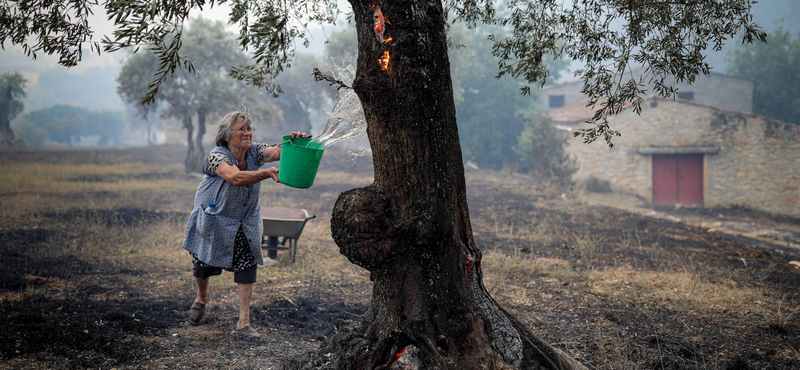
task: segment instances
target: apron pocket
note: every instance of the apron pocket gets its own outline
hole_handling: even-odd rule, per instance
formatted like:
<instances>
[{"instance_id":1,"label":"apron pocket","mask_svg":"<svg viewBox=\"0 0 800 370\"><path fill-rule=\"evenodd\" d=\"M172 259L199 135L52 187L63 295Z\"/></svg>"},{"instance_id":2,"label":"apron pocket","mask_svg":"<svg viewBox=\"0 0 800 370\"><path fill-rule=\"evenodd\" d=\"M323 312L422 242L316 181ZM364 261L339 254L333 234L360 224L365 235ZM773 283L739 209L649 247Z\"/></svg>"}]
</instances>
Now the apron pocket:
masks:
<instances>
[{"instance_id":1,"label":"apron pocket","mask_svg":"<svg viewBox=\"0 0 800 370\"><path fill-rule=\"evenodd\" d=\"M206 212L201 210L198 214L196 225L196 229L198 234L204 237L208 237L213 231L216 227L218 222L216 214Z\"/></svg>"}]
</instances>

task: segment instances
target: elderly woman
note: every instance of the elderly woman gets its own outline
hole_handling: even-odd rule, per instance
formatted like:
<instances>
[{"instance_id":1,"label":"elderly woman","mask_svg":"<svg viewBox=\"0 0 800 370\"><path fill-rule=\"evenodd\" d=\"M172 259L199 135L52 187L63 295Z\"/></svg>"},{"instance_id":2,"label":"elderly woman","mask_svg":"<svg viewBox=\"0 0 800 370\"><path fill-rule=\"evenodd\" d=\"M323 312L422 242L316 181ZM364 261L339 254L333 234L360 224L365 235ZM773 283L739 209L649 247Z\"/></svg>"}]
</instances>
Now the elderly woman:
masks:
<instances>
[{"instance_id":1,"label":"elderly woman","mask_svg":"<svg viewBox=\"0 0 800 370\"><path fill-rule=\"evenodd\" d=\"M208 298L209 277L221 274L223 269L234 272L234 281L238 284L239 318L236 328L237 335L246 338L257 338L261 335L250 325L250 305L258 264L264 264L260 245L262 228L259 200L260 181L271 178L278 183L278 169L274 167L259 169L263 164L279 160L281 151L280 146L252 142L253 131L250 114L236 110L221 119L216 136L216 145L207 158L203 167L204 178L196 192L194 208L187 223L183 248L191 253L193 260L193 273L197 286L197 295L189 311L191 323L198 324L203 318ZM305 133L293 132L292 137L309 137Z\"/></svg>"}]
</instances>

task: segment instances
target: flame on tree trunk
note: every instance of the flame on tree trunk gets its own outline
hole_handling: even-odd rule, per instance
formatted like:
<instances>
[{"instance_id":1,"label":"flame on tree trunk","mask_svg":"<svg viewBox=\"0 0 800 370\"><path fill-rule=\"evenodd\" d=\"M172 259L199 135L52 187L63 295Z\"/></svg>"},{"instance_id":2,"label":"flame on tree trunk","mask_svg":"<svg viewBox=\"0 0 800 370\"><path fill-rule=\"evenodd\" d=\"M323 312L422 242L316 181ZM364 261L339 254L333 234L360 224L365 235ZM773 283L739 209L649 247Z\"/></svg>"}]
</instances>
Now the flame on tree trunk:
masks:
<instances>
[{"instance_id":1,"label":"flame on tree trunk","mask_svg":"<svg viewBox=\"0 0 800 370\"><path fill-rule=\"evenodd\" d=\"M334 207L331 223L333 237L343 254L352 262L370 271L374 287L369 309L360 323L338 322L336 335L325 342L319 352L284 362L284 369L376 369L389 367L408 346L416 346L421 369L585 369L582 365L540 340L492 299L482 284L481 255L472 238L447 52L443 9L439 0L408 0L377 2L350 0L355 16L359 50L357 72L353 87L361 100L368 124L368 135L373 152L375 182L367 187L350 190L340 195ZM378 36L374 27L375 5L389 21ZM392 54L391 65L385 69L377 61L388 50ZM382 42L389 34L392 38L390 43Z\"/></svg>"}]
</instances>

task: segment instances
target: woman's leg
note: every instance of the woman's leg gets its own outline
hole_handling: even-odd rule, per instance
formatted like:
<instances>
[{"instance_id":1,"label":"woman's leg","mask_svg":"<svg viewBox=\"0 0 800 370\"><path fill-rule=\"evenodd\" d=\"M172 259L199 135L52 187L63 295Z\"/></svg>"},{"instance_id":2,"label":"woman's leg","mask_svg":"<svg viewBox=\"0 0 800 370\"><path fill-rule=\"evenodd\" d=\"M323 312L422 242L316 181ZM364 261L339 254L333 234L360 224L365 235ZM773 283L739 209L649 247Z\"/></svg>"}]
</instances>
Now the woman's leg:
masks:
<instances>
[{"instance_id":1,"label":"woman's leg","mask_svg":"<svg viewBox=\"0 0 800 370\"><path fill-rule=\"evenodd\" d=\"M196 277L195 276L195 280L197 285L197 295L195 301L206 305L208 298L208 289L210 277L207 277L203 279Z\"/></svg>"},{"instance_id":2,"label":"woman's leg","mask_svg":"<svg viewBox=\"0 0 800 370\"><path fill-rule=\"evenodd\" d=\"M256 280L257 266L255 265L234 274L234 280L237 284L239 301L239 320L236 328L241 329L249 325L250 325L250 305L252 300L253 286Z\"/></svg>"},{"instance_id":3,"label":"woman's leg","mask_svg":"<svg viewBox=\"0 0 800 370\"><path fill-rule=\"evenodd\" d=\"M197 287L197 292L196 297L190 309L189 314L190 322L195 325L200 323L204 316L205 310L205 306L208 300L209 292L208 293L209 280L211 276L221 275L222 269L218 267L214 267L206 265L193 256L193 274Z\"/></svg>"},{"instance_id":4,"label":"woman's leg","mask_svg":"<svg viewBox=\"0 0 800 370\"><path fill-rule=\"evenodd\" d=\"M239 320L236 328L240 329L250 325L250 307L252 296L253 288L253 284L238 284L239 310Z\"/></svg>"},{"instance_id":5,"label":"woman's leg","mask_svg":"<svg viewBox=\"0 0 800 370\"><path fill-rule=\"evenodd\" d=\"M193 256L193 274L197 287L197 292L195 301L204 305L207 303L209 294L208 290L209 282L211 276L219 276L222 272L222 268L207 265L198 260L197 257Z\"/></svg>"}]
</instances>

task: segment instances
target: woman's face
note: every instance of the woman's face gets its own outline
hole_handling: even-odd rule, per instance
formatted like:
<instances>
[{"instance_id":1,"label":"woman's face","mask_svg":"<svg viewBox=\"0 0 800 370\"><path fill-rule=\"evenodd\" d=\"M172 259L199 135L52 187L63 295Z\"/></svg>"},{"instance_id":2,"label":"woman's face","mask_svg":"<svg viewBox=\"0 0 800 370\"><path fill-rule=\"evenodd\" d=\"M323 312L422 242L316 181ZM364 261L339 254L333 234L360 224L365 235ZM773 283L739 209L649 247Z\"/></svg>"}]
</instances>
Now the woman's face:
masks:
<instances>
[{"instance_id":1,"label":"woman's face","mask_svg":"<svg viewBox=\"0 0 800 370\"><path fill-rule=\"evenodd\" d=\"M244 149L248 149L252 144L252 138L253 132L251 129L250 125L245 124L244 118L239 117L233 124L231 130L231 139L229 145L240 148Z\"/></svg>"}]
</instances>

